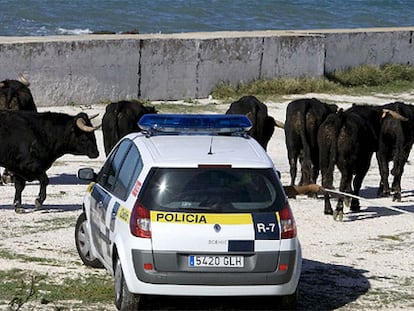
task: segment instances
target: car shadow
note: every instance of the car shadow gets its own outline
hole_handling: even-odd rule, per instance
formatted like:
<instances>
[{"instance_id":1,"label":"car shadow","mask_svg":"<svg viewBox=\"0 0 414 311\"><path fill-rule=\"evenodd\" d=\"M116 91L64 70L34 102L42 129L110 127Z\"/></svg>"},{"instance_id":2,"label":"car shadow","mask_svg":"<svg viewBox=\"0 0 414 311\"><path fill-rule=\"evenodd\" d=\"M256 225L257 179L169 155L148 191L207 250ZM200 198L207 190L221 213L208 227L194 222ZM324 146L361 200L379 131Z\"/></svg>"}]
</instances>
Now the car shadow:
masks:
<instances>
[{"instance_id":1,"label":"car shadow","mask_svg":"<svg viewBox=\"0 0 414 311\"><path fill-rule=\"evenodd\" d=\"M50 184L69 185L85 184L89 184L89 181L80 180L77 176L76 174L68 174L65 173L57 175L51 176L50 175L49 180Z\"/></svg>"},{"instance_id":2,"label":"car shadow","mask_svg":"<svg viewBox=\"0 0 414 311\"><path fill-rule=\"evenodd\" d=\"M370 287L369 281L364 274L368 271L352 268L354 267L325 263L317 261L304 259L303 261L301 278L299 285L299 301L296 310L333 310L344 306L356 300L368 291ZM157 296L144 296L140 302L139 310L287 310L280 306L280 300L276 297L250 297L246 296L240 297L179 297Z\"/></svg>"},{"instance_id":3,"label":"car shadow","mask_svg":"<svg viewBox=\"0 0 414 311\"><path fill-rule=\"evenodd\" d=\"M69 205L59 204L44 204L40 209L36 209L34 204L24 204L23 209L24 207L24 209L23 213L27 214L28 213L49 213L54 212L52 213L61 212L68 212L72 211L81 210L83 206L79 205L73 205L67 204ZM13 204L0 204L0 210L14 210L14 208Z\"/></svg>"},{"instance_id":4,"label":"car shadow","mask_svg":"<svg viewBox=\"0 0 414 311\"><path fill-rule=\"evenodd\" d=\"M64 173L56 175L48 176L49 180L49 184L60 185L72 185L83 184L87 184L90 182L88 181L82 180L78 178L76 174L69 174ZM27 182L27 184L35 185L39 185L39 180L35 180L31 182ZM8 185L14 187L13 183L9 183Z\"/></svg>"}]
</instances>

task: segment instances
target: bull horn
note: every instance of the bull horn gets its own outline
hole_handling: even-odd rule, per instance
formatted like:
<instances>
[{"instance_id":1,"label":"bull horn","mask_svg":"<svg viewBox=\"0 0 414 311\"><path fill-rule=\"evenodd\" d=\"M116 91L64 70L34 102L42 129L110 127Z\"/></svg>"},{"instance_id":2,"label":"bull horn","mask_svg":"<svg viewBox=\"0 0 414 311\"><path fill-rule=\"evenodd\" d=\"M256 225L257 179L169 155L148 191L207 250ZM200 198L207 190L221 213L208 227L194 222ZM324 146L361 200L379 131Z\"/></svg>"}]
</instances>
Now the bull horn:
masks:
<instances>
[{"instance_id":1,"label":"bull horn","mask_svg":"<svg viewBox=\"0 0 414 311\"><path fill-rule=\"evenodd\" d=\"M88 126L87 127L86 122L83 118L79 118L76 120L76 124L79 129L85 132L92 132L99 128L101 126L96 127Z\"/></svg>"},{"instance_id":2,"label":"bull horn","mask_svg":"<svg viewBox=\"0 0 414 311\"><path fill-rule=\"evenodd\" d=\"M382 118L383 118L388 114L392 116L394 118L398 120L404 121L408 121L408 118L407 118L403 116L399 113L395 111L388 109L383 109L383 111Z\"/></svg>"},{"instance_id":3,"label":"bull horn","mask_svg":"<svg viewBox=\"0 0 414 311\"><path fill-rule=\"evenodd\" d=\"M91 116L90 115L89 119L92 120L99 116L99 113L96 114Z\"/></svg>"},{"instance_id":4,"label":"bull horn","mask_svg":"<svg viewBox=\"0 0 414 311\"><path fill-rule=\"evenodd\" d=\"M24 85L28 87L30 84L30 83L26 77L21 73L19 73L18 77L18 81L19 81L24 84Z\"/></svg>"},{"instance_id":5,"label":"bull horn","mask_svg":"<svg viewBox=\"0 0 414 311\"><path fill-rule=\"evenodd\" d=\"M246 115L249 119L250 120L251 120L253 124L254 117L253 113L250 111L246 113Z\"/></svg>"},{"instance_id":6,"label":"bull horn","mask_svg":"<svg viewBox=\"0 0 414 311\"><path fill-rule=\"evenodd\" d=\"M280 128L284 129L284 123L280 121L275 119L275 126Z\"/></svg>"}]
</instances>

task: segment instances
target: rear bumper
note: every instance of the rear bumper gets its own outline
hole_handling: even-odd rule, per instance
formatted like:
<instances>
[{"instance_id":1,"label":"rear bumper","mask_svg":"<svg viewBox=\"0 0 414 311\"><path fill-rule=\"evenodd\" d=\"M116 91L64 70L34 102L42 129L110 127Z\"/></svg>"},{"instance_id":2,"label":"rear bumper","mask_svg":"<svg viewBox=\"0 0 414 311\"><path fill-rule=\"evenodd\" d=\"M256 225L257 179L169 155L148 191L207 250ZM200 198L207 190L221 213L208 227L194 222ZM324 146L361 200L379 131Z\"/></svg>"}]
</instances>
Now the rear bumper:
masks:
<instances>
[{"instance_id":1,"label":"rear bumper","mask_svg":"<svg viewBox=\"0 0 414 311\"><path fill-rule=\"evenodd\" d=\"M284 252L281 257L281 260L288 260L290 268L286 271L262 272L204 272L200 271L188 272L169 272L147 271L141 268L150 258L152 262L152 254L147 252L132 250L132 257L135 271L135 275L129 277L128 287L131 292L142 294L189 296L243 296L290 295L296 290L299 280L301 271L302 259L300 247L297 252L295 251Z\"/></svg>"},{"instance_id":2,"label":"rear bumper","mask_svg":"<svg viewBox=\"0 0 414 311\"><path fill-rule=\"evenodd\" d=\"M277 254L273 253L265 253L258 255L247 256L245 261L252 267L242 268L192 268L188 267L188 256L165 252L154 254L151 252L139 250L132 250L132 256L136 277L143 282L157 284L205 285L274 285L287 283L292 277L294 270L296 258L296 251L285 251ZM154 266L154 270L144 270L143 268L145 263L150 263ZM278 269L278 263L282 263L289 268L283 271ZM153 263L153 256L158 259ZM160 266L164 268L160 271ZM254 260L254 264L250 263Z\"/></svg>"}]
</instances>

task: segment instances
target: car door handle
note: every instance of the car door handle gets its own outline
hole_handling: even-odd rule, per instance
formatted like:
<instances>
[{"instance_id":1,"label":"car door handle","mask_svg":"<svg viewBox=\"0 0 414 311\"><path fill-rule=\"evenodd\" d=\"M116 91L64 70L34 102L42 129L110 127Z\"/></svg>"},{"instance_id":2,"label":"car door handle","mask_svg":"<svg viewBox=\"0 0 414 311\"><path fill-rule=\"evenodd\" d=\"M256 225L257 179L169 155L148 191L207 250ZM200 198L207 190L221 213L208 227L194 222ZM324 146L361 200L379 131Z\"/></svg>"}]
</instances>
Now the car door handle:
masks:
<instances>
[{"instance_id":1,"label":"car door handle","mask_svg":"<svg viewBox=\"0 0 414 311\"><path fill-rule=\"evenodd\" d=\"M102 201L99 201L98 204L97 203L99 209L103 208L103 206L104 206Z\"/></svg>"}]
</instances>

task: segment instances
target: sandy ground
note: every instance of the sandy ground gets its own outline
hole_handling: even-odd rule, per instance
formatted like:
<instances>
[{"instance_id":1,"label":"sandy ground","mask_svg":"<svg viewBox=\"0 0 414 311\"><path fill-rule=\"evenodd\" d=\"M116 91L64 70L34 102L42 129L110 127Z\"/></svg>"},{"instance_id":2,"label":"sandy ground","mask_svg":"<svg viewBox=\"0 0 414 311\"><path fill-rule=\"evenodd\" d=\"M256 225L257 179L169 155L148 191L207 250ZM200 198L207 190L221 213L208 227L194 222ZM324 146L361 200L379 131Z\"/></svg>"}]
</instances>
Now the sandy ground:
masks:
<instances>
[{"instance_id":1,"label":"sandy ground","mask_svg":"<svg viewBox=\"0 0 414 311\"><path fill-rule=\"evenodd\" d=\"M362 191L361 212L353 214L345 207L344 222L335 222L332 217L323 214L323 200L301 196L290 200L298 226L298 232L302 245L304 261L300 287L300 310L414 310L414 257L412 247L414 240L414 171L411 155L402 179L402 202L392 202L392 198L376 198L376 191L379 181L378 167L374 156L369 171L363 183ZM89 269L83 266L77 254L74 242L74 225L77 217L81 212L83 194L86 188L76 177L77 170L81 167L99 168L105 159L102 140L102 133L99 129L96 133L101 153L97 160L81 156L66 155L59 159L48 172L50 183L47 190L48 196L41 211L34 211L34 199L38 191L38 182L29 183L23 193L23 203L28 211L24 214L15 214L12 205L15 188L11 185L0 186L0 215L2 222L0 229L0 270L19 269L47 274L57 279L92 274L106 275L106 271ZM314 96L328 102L334 102L345 108L352 103L384 104L398 99L409 103L414 101L414 93L393 96L355 97L309 94L305 96L290 96L277 103L268 103L270 115L284 122L287 103L297 98ZM268 151L286 184L290 182L288 163L283 131L277 128L269 146ZM79 302L65 301L65 297L61 297L62 301L41 305L36 299L24 305L23 310L116 310L112 304L104 305L79 306ZM74 114L82 110L91 115L98 112L103 116L104 106L84 107L47 107L39 110L61 111ZM164 306L157 305L151 308L175 309L174 305ZM7 310L9 301L2 301L0 309ZM206 310L216 308L205 301ZM336 186L340 176L335 174ZM31 257L46 260L30 260Z\"/></svg>"}]
</instances>

